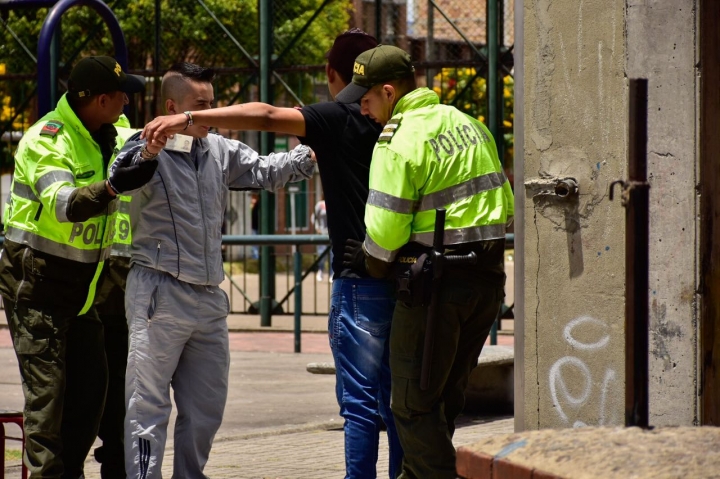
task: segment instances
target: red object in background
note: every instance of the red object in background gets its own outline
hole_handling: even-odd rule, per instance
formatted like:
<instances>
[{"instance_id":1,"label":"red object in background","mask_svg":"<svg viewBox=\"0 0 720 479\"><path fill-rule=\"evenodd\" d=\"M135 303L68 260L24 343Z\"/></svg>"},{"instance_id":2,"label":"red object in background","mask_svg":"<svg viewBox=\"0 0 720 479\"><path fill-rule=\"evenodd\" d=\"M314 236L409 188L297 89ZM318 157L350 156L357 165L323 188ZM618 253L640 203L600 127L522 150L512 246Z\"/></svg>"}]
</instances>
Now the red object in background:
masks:
<instances>
[{"instance_id":1,"label":"red object in background","mask_svg":"<svg viewBox=\"0 0 720 479\"><path fill-rule=\"evenodd\" d=\"M25 439L23 427L23 416L22 412L14 411L0 410L0 441L3 446L3 453L0 457L0 479L4 479L5 463L4 450L5 452L5 439L11 440L20 441L22 445L21 451L24 451L25 443ZM11 437L5 435L5 423L11 423L15 424L20 428L21 434L20 438ZM21 470L21 475L22 479L27 479L28 475L28 471L23 461L22 463Z\"/></svg>"}]
</instances>

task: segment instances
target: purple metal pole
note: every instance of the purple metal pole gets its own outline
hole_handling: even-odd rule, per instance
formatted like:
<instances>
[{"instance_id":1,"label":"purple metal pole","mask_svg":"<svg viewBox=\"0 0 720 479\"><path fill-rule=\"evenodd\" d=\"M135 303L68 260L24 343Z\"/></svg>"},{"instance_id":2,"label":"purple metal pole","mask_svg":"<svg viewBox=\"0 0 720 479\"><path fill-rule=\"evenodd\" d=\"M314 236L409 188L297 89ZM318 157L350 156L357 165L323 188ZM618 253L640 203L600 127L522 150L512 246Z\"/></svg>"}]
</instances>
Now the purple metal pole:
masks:
<instances>
[{"instance_id":1,"label":"purple metal pole","mask_svg":"<svg viewBox=\"0 0 720 479\"><path fill-rule=\"evenodd\" d=\"M38 117L42 116L53 109L50 84L51 80L51 70L58 65L52 65L50 48L53 36L63 14L69 9L75 6L86 6L94 9L106 23L110 31L115 48L115 58L124 70L127 71L128 54L124 36L117 19L112 11L106 4L99 0L60 0L53 7L47 15L39 36L38 49ZM17 1L12 3L21 3Z\"/></svg>"}]
</instances>

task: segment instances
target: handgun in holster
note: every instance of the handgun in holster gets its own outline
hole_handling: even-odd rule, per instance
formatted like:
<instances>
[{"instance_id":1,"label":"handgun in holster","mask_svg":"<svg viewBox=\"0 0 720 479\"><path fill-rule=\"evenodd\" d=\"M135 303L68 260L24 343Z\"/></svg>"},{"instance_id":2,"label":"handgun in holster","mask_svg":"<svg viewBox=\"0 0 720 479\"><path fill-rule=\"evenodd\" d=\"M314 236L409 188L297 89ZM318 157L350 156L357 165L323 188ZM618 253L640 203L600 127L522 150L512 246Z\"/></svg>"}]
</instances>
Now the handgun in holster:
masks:
<instances>
[{"instance_id":1,"label":"handgun in holster","mask_svg":"<svg viewBox=\"0 0 720 479\"><path fill-rule=\"evenodd\" d=\"M420 389L424 391L428 389L430 380L430 374L434 344L438 320L438 305L441 282L445 266L454 265L475 264L478 258L475 252L461 255L445 254L444 237L444 230L446 210L439 207L436 211L434 231L433 248L422 263L422 268L427 268L431 274L431 286L428 291L430 295L427 312L421 374ZM420 263L420 257L416 263Z\"/></svg>"},{"instance_id":2,"label":"handgun in holster","mask_svg":"<svg viewBox=\"0 0 720 479\"><path fill-rule=\"evenodd\" d=\"M396 299L409 307L427 306L429 304L432 275L431 265L429 259L429 254L426 252L421 254L400 257L401 260L405 260L406 264L401 264L396 267L395 277L396 289L395 287Z\"/></svg>"}]
</instances>

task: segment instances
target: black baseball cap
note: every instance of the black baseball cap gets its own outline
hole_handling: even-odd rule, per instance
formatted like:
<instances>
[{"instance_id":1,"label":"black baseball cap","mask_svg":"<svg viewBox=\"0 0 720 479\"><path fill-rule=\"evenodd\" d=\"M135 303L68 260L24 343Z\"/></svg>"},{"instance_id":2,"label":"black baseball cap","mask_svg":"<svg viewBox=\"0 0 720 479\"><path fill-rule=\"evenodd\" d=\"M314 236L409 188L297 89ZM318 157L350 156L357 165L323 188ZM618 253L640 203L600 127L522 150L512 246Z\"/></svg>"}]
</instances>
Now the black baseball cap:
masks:
<instances>
[{"instance_id":1,"label":"black baseball cap","mask_svg":"<svg viewBox=\"0 0 720 479\"><path fill-rule=\"evenodd\" d=\"M411 76L415 71L409 54L400 48L389 45L380 45L375 48L361 53L354 62L352 82L337 95L336 100L341 103L354 103L360 100L367 91L374 86L381 83Z\"/></svg>"},{"instance_id":2,"label":"black baseball cap","mask_svg":"<svg viewBox=\"0 0 720 479\"><path fill-rule=\"evenodd\" d=\"M349 82L352 78L353 74L353 65L355 60L360 54L377 46L378 44L377 40L372 36L358 28L354 28L337 36L331 48L326 55L329 66L339 73L345 82Z\"/></svg>"},{"instance_id":3,"label":"black baseball cap","mask_svg":"<svg viewBox=\"0 0 720 479\"><path fill-rule=\"evenodd\" d=\"M141 76L126 74L114 58L107 56L92 56L84 58L77 63L71 71L68 83L68 94L78 98L118 91L129 93L135 93L142 92L145 87L145 78Z\"/></svg>"}]
</instances>

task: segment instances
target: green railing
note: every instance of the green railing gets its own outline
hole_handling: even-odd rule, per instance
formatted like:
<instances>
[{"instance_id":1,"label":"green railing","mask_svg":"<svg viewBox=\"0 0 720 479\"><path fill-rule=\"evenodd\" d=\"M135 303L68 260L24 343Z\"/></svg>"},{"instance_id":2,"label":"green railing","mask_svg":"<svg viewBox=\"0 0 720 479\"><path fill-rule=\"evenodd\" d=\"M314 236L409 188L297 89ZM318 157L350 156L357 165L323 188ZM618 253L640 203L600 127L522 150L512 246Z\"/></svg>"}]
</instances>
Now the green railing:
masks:
<instances>
[{"instance_id":1,"label":"green railing","mask_svg":"<svg viewBox=\"0 0 720 479\"><path fill-rule=\"evenodd\" d=\"M231 246L275 246L290 245L294 246L293 257L293 272L294 284L280 301L274 304L274 298L265 298L266 302L274 305L271 309L270 313L282 311L282 306L293 294L294 302L294 352L301 352L301 328L302 304L302 282L318 265L330 251L329 248L319 255L311 265L303 272L302 255L298 247L302 245L330 245L329 237L324 235L225 235L222 240L224 245ZM499 313L497 321L493 325L490 334L490 341L491 345L497 344L497 333L499 324L502 319L510 317L513 307L503 304ZM251 299L233 279L231 274L226 274L230 282L232 288L237 289L248 302L254 305L261 304L263 300L262 296L256 303ZM506 234L506 249L514 249L514 234ZM264 281L261 276L260 281Z\"/></svg>"},{"instance_id":2,"label":"green railing","mask_svg":"<svg viewBox=\"0 0 720 479\"><path fill-rule=\"evenodd\" d=\"M330 245L329 236L323 235L225 235L222 242L226 246L269 246L290 245L294 246L293 257L293 269L294 285L287 293L283 299L279 301L278 305L270 309L270 314L285 302L289 300L290 295L294 295L294 352L301 352L301 326L302 304L302 281L313 271L313 267L320 263L329 252L329 248L319 256L311 266L304 272L302 266L302 254L297 247L303 245ZM246 300L251 301L245 292L233 281L232 275L226 275L230 281L232 287L238 289ZM264 300L271 305L274 298L266 298L260 297L258 301L261 305ZM259 281L263 281L262 273Z\"/></svg>"},{"instance_id":3,"label":"green railing","mask_svg":"<svg viewBox=\"0 0 720 479\"><path fill-rule=\"evenodd\" d=\"M303 271L302 255L298 247L304 245L329 245L330 241L328 235L223 235L222 244L228 246L293 246L293 275L294 283L282 299L275 304L271 312L281 311L284 303L288 302L292 294L294 303L293 308L294 352L301 352L301 318L303 313L302 282L330 252L330 247L322 253ZM497 332L499 321L510 313L513 307L503 304L499 315L491 330L490 341L492 345L497 344ZM230 297L232 293L232 288L236 289L249 304L257 305L262 298L254 302L233 278L231 274L226 274L231 286ZM509 233L506 237L506 249L512 249L514 245L514 235ZM4 237L0 235L0 245L4 241ZM268 298L268 302L272 303L275 298Z\"/></svg>"}]
</instances>

